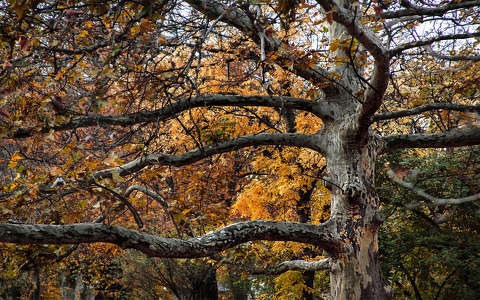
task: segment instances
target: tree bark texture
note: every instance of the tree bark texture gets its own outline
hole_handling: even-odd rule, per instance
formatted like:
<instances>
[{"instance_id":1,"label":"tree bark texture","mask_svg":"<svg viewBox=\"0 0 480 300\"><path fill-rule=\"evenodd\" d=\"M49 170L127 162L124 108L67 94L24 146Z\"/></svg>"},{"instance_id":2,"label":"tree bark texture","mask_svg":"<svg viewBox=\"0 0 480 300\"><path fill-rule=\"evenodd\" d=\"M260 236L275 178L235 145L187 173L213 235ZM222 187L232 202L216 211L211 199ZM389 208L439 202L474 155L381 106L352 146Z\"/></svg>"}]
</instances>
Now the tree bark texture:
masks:
<instances>
[{"instance_id":1,"label":"tree bark texture","mask_svg":"<svg viewBox=\"0 0 480 300\"><path fill-rule=\"evenodd\" d=\"M378 256L378 228L380 224L379 207L379 199L375 191L374 178L374 168L376 157L381 145L380 140L374 135L369 133L365 140L358 140L359 121L358 108L354 106L349 110L344 110L344 117L325 126L325 133L326 144L325 155L327 163L328 180L326 184L331 192L331 208L332 234L340 243L339 251L331 253L330 269L331 299L390 299L388 289L383 280L381 273ZM348 111L353 114L345 116Z\"/></svg>"}]
</instances>

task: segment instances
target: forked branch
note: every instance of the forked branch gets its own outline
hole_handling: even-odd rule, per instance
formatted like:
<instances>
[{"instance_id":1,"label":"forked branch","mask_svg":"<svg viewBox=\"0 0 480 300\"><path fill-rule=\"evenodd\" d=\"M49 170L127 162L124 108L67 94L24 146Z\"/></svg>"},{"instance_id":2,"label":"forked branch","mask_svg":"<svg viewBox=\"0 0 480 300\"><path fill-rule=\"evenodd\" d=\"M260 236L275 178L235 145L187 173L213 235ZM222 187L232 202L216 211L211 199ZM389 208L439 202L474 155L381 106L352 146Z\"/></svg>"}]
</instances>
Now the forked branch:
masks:
<instances>
[{"instance_id":1,"label":"forked branch","mask_svg":"<svg viewBox=\"0 0 480 300\"><path fill-rule=\"evenodd\" d=\"M378 109L382 103L384 94L388 85L389 73L389 55L381 40L357 18L351 12L344 8L337 5L334 0L316 0L328 14L332 15L333 20L343 25L351 36L358 40L373 57L375 61L374 66L373 75L368 88L364 96L364 101L359 116L359 139L365 138L370 122L370 118Z\"/></svg>"}]
</instances>

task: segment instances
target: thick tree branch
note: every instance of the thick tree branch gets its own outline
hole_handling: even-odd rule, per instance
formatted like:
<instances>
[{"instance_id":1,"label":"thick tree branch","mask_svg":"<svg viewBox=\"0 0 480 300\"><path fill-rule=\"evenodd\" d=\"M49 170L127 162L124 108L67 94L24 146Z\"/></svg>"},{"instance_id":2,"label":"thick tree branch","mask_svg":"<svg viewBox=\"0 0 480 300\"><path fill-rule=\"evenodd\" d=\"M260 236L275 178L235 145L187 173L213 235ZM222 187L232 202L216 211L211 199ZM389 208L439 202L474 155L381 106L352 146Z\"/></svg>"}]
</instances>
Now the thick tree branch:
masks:
<instances>
[{"instance_id":1,"label":"thick tree branch","mask_svg":"<svg viewBox=\"0 0 480 300\"><path fill-rule=\"evenodd\" d=\"M362 139L367 133L371 117L379 108L383 100L383 96L388 85L389 71L389 57L388 52L379 38L355 17L351 12L344 8L339 6L332 0L316 0L325 11L332 14L333 20L343 25L351 36L357 39L375 59L373 75L372 79L364 97L364 102L359 113L359 138Z\"/></svg>"},{"instance_id":2,"label":"thick tree branch","mask_svg":"<svg viewBox=\"0 0 480 300\"><path fill-rule=\"evenodd\" d=\"M386 153L396 149L415 148L442 148L455 147L479 145L480 143L480 128L472 128L474 129L452 130L444 133L434 134L414 134L394 135L380 138L384 144L380 152L381 153Z\"/></svg>"},{"instance_id":3,"label":"thick tree branch","mask_svg":"<svg viewBox=\"0 0 480 300\"><path fill-rule=\"evenodd\" d=\"M472 202L480 199L480 193L465 197L461 198L440 198L430 195L420 188L417 187L412 183L407 182L396 176L394 172L390 169L386 172L392 180L404 187L414 192L418 195L432 202L427 204L427 206L439 206L452 204L450 205L456 205L469 202ZM407 208L412 209L419 207L422 204L418 203L411 203L406 205Z\"/></svg>"},{"instance_id":4,"label":"thick tree branch","mask_svg":"<svg viewBox=\"0 0 480 300\"><path fill-rule=\"evenodd\" d=\"M325 11L332 14L333 20L343 25L349 34L358 40L375 59L378 62L386 62L388 65L388 53L381 40L358 19L351 12L344 8L339 6L332 0L317 0L317 3L319 3Z\"/></svg>"},{"instance_id":5,"label":"thick tree branch","mask_svg":"<svg viewBox=\"0 0 480 300\"><path fill-rule=\"evenodd\" d=\"M327 270L329 267L329 259L321 259L323 260L311 261L299 260L285 261L279 264L274 266L261 269L256 269L250 272L251 274L258 275L262 274L267 275L278 275L287 271L312 271Z\"/></svg>"},{"instance_id":6,"label":"thick tree branch","mask_svg":"<svg viewBox=\"0 0 480 300\"><path fill-rule=\"evenodd\" d=\"M233 224L200 237L185 240L170 238L164 238L120 227L103 224L86 223L66 225L16 224L0 224L0 242L23 244L70 244L102 242L115 244L123 248L129 248L138 250L152 257L179 258L192 258L209 256L246 242L259 240L282 241L292 241L311 244L324 248L327 252L335 252L339 242L335 240L329 232L327 223L320 225L280 222L258 220Z\"/></svg>"},{"instance_id":7,"label":"thick tree branch","mask_svg":"<svg viewBox=\"0 0 480 300\"><path fill-rule=\"evenodd\" d=\"M480 32L473 32L475 33L452 34L439 36L434 38L406 43L389 50L389 53L391 57L399 55L404 51L410 49L424 46L433 44L435 42L446 40L468 39L469 38L480 37Z\"/></svg>"},{"instance_id":8,"label":"thick tree branch","mask_svg":"<svg viewBox=\"0 0 480 300\"><path fill-rule=\"evenodd\" d=\"M117 172L122 176L134 173L149 165L159 165L182 166L193 163L209 156L252 146L269 145L278 145L304 147L318 151L322 153L324 152L314 136L310 135L291 133L260 133L262 134L247 135L223 142L207 145L201 149L197 149L176 155L158 154L150 154L136 159L122 166L95 172L92 177L99 178L111 177L112 173Z\"/></svg>"},{"instance_id":9,"label":"thick tree branch","mask_svg":"<svg viewBox=\"0 0 480 300\"><path fill-rule=\"evenodd\" d=\"M411 109L399 111L384 113L375 115L372 119L372 122L377 122L382 120L386 120L393 119L415 115L425 112L433 110L447 110L465 112L475 112L480 113L480 106L475 106L459 105L447 103L429 103L431 104L422 105Z\"/></svg>"},{"instance_id":10,"label":"thick tree branch","mask_svg":"<svg viewBox=\"0 0 480 300\"><path fill-rule=\"evenodd\" d=\"M105 126L110 125L127 127L136 124L164 121L170 119L179 113L190 109L199 107L222 106L237 106L241 107L254 106L274 107L290 109L296 109L310 112L319 117L327 119L331 118L331 114L329 108L329 104L323 101L312 101L300 98L288 97L270 96L252 95L254 96L226 95L215 94L213 95L204 95L183 99L167 105L160 109L121 115L90 115L75 117L65 124L52 126L23 128L18 128L11 133L7 138L23 138L31 136L38 132L43 133L47 133L51 130L60 131L93 126Z\"/></svg>"},{"instance_id":11,"label":"thick tree branch","mask_svg":"<svg viewBox=\"0 0 480 300\"><path fill-rule=\"evenodd\" d=\"M390 12L385 12L381 14L381 17L385 19L391 19L403 17L408 16L441 16L450 11L460 9L476 7L480 5L480 1L476 0L472 1L465 1L459 2L453 1L449 3L442 6L430 8L426 7L415 6L410 4L408 8L396 11Z\"/></svg>"}]
</instances>

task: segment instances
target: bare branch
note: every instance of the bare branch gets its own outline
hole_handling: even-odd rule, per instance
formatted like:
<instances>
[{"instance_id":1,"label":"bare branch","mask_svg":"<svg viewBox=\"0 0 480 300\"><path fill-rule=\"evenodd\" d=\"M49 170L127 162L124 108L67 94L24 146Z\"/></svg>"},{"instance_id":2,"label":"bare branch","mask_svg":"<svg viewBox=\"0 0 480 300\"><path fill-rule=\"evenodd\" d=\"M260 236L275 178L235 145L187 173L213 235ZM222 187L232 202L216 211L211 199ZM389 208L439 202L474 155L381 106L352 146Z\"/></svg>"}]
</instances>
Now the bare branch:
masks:
<instances>
[{"instance_id":1,"label":"bare branch","mask_svg":"<svg viewBox=\"0 0 480 300\"><path fill-rule=\"evenodd\" d=\"M68 122L62 125L48 126L42 128L32 127L15 129L7 138L23 138L31 136L38 132L43 133L47 133L51 130L60 131L93 126L105 126L110 125L127 127L135 124L165 121L173 117L179 113L194 108L216 106L237 106L241 107L254 106L274 107L292 109L296 109L310 112L319 117L327 119L331 118L328 103L321 101L312 101L300 98L256 95L250 96L213 94L215 95L202 95L190 98L183 99L165 106L160 109L121 115L90 115L74 117Z\"/></svg>"},{"instance_id":2,"label":"bare branch","mask_svg":"<svg viewBox=\"0 0 480 300\"><path fill-rule=\"evenodd\" d=\"M123 248L129 248L138 250L152 257L179 258L192 258L209 256L246 242L259 240L282 241L292 241L311 244L321 247L329 252L336 252L339 242L333 238L328 227L328 222L320 225L257 220L237 223L199 237L185 240L170 238L164 238L128 229L118 226L103 224L86 223L66 225L22 224L8 224L0 223L0 242L23 244L70 244L102 242L115 244Z\"/></svg>"},{"instance_id":3,"label":"bare branch","mask_svg":"<svg viewBox=\"0 0 480 300\"><path fill-rule=\"evenodd\" d=\"M475 62L480 61L480 55L468 56L462 56L456 55L452 56L444 55L438 53L434 51L430 45L429 45L425 47L428 53L434 57L440 59L450 61L473 61Z\"/></svg>"},{"instance_id":4,"label":"bare branch","mask_svg":"<svg viewBox=\"0 0 480 300\"><path fill-rule=\"evenodd\" d=\"M477 145L480 144L480 128L471 128L473 129L453 130L444 133L432 134L412 134L394 135L380 138L384 144L380 152L382 153L386 153L396 149L415 148L442 148L457 147Z\"/></svg>"},{"instance_id":5,"label":"bare branch","mask_svg":"<svg viewBox=\"0 0 480 300\"><path fill-rule=\"evenodd\" d=\"M247 135L223 142L207 145L201 149L197 149L178 155L156 154L145 155L122 166L98 171L93 174L93 178L101 178L110 177L112 173L117 172L122 176L134 173L149 165L159 165L182 166L193 163L209 156L227 152L251 146L268 145L279 145L303 147L309 148L324 153L323 149L316 142L314 136L310 135L291 133L263 133L261 134Z\"/></svg>"},{"instance_id":6,"label":"bare branch","mask_svg":"<svg viewBox=\"0 0 480 300\"><path fill-rule=\"evenodd\" d=\"M128 188L124 194L124 197L127 198L135 191L139 191L151 197L157 201L160 205L166 209L168 209L168 205L164 198L160 195L157 193L142 186L138 185L133 185Z\"/></svg>"},{"instance_id":7,"label":"bare branch","mask_svg":"<svg viewBox=\"0 0 480 300\"><path fill-rule=\"evenodd\" d=\"M408 16L415 16L419 15L428 16L441 16L450 11L456 10L458 9L476 7L480 5L480 1L476 0L472 1L465 1L459 2L453 1L445 5L438 7L430 8L426 8L418 6L414 6L413 4L409 4L408 8L396 11L390 12L385 12L380 16L385 19L391 19Z\"/></svg>"},{"instance_id":8,"label":"bare branch","mask_svg":"<svg viewBox=\"0 0 480 300\"><path fill-rule=\"evenodd\" d=\"M143 222L140 216L137 211L133 206L128 200L128 199L114 190L110 188L100 184L97 182L94 184L109 192L116 198L122 202L124 206L126 206L130 212L131 212L133 217L139 228L142 228L144 223Z\"/></svg>"},{"instance_id":9,"label":"bare branch","mask_svg":"<svg viewBox=\"0 0 480 300\"><path fill-rule=\"evenodd\" d=\"M399 111L384 113L375 115L372 119L372 122L377 122L383 120L393 119L415 115L420 114L427 111L435 110L439 110L441 109L446 110L466 112L475 112L480 113L480 106L473 106L459 105L447 103L430 103L428 104L422 105L411 109Z\"/></svg>"},{"instance_id":10,"label":"bare branch","mask_svg":"<svg viewBox=\"0 0 480 300\"><path fill-rule=\"evenodd\" d=\"M459 198L438 198L427 193L423 190L417 187L412 183L407 182L396 176L394 172L390 168L387 172L388 176L397 183L406 188L411 190L420 196L432 202L427 204L427 206L435 206L450 205L448 204L455 205L475 201L480 199L480 193L475 194L467 197ZM418 203L412 203L405 206L410 209L419 207L422 204Z\"/></svg>"},{"instance_id":11,"label":"bare branch","mask_svg":"<svg viewBox=\"0 0 480 300\"><path fill-rule=\"evenodd\" d=\"M328 270L329 266L329 258L315 261L295 260L289 261L285 261L277 265L263 269L256 269L251 272L251 274L258 275L262 274L269 275L278 275L287 271L311 271Z\"/></svg>"},{"instance_id":12,"label":"bare branch","mask_svg":"<svg viewBox=\"0 0 480 300\"><path fill-rule=\"evenodd\" d=\"M408 43L403 44L393 49L389 50L389 53L391 57L399 55L404 51L410 49L424 46L433 44L435 42L446 40L466 39L480 36L480 32L473 32L475 33L452 34L439 36L434 38L423 40L416 41Z\"/></svg>"},{"instance_id":13,"label":"bare branch","mask_svg":"<svg viewBox=\"0 0 480 300\"><path fill-rule=\"evenodd\" d=\"M423 19L422 18L421 16L407 16L405 17L397 18L384 23L384 26L387 28L391 28L396 25L403 22L410 22L414 21Z\"/></svg>"}]
</instances>

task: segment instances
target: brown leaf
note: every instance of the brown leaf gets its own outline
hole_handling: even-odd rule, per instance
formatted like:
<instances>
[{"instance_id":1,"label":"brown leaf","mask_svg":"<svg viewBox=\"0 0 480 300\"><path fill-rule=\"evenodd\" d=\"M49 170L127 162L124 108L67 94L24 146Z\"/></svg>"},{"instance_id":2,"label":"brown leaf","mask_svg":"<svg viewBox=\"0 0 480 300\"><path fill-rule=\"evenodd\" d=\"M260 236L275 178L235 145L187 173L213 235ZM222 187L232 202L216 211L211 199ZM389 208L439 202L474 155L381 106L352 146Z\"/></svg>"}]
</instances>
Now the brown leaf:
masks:
<instances>
[{"instance_id":1,"label":"brown leaf","mask_svg":"<svg viewBox=\"0 0 480 300\"><path fill-rule=\"evenodd\" d=\"M374 6L374 9L376 18L381 18L382 12L383 14L383 9L379 6Z\"/></svg>"},{"instance_id":2,"label":"brown leaf","mask_svg":"<svg viewBox=\"0 0 480 300\"><path fill-rule=\"evenodd\" d=\"M26 37L22 35L22 37L21 35L18 41L19 47L20 45L21 50L25 50L28 41Z\"/></svg>"},{"instance_id":3,"label":"brown leaf","mask_svg":"<svg viewBox=\"0 0 480 300\"><path fill-rule=\"evenodd\" d=\"M11 60L7 59L4 61L4 63L2 67L4 70L10 67L14 67L13 66L10 61Z\"/></svg>"}]
</instances>

